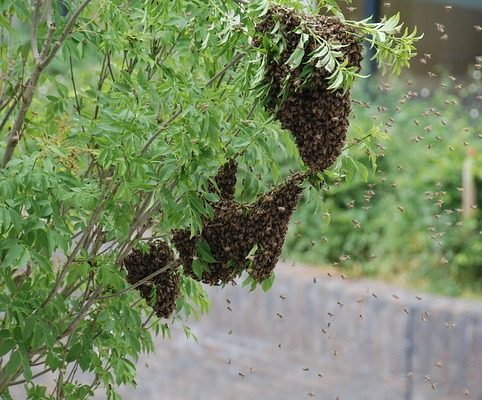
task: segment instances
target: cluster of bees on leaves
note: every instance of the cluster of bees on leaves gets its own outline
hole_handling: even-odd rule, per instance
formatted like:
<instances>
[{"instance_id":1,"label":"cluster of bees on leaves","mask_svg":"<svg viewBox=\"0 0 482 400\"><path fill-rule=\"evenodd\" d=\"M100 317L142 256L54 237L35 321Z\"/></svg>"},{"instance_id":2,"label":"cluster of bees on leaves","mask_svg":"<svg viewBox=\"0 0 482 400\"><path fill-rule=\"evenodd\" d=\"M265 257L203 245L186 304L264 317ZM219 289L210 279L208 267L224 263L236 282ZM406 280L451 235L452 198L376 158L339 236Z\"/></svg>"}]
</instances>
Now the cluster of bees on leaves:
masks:
<instances>
[{"instance_id":1,"label":"cluster of bees on leaves","mask_svg":"<svg viewBox=\"0 0 482 400\"><path fill-rule=\"evenodd\" d=\"M191 238L190 228L172 231L172 241L178 251L185 275L210 285L230 284L245 271L257 284L271 277L281 252L290 219L300 197L304 179L331 166L340 154L346 139L350 109L350 94L341 89L333 91L327 89L328 72L323 67L314 71L309 86L294 90L298 71L291 71L292 78L287 78L288 68L285 63L296 48L298 34L292 32L303 22L310 25L312 31L326 40L343 44L343 52L350 67L360 67L362 48L357 38L335 17L311 16L300 13L292 9L273 5L256 29L261 36L271 29L278 20L286 34L287 45L279 61L269 57L266 74L271 80L271 88L265 106L268 112L273 113L284 128L291 131L308 172L295 172L279 185L248 204L237 202L234 197L238 161L231 159L219 169L210 190L218 193L220 200L212 204L215 217L204 220L202 232ZM139 287L140 294L151 303L157 316L167 318L174 311L176 299L179 295L180 271L175 268L165 271L149 282ZM150 252L146 255L135 249L125 260L128 281L133 284L166 265L174 259L174 253L165 242L155 241L150 244ZM200 277L193 269L193 261L198 258L197 249L200 240L208 244L212 256L216 261L205 265ZM287 81L291 89L283 102L280 101L279 92ZM308 45L315 46L314 38L310 38ZM255 245L257 250L251 254Z\"/></svg>"}]
</instances>

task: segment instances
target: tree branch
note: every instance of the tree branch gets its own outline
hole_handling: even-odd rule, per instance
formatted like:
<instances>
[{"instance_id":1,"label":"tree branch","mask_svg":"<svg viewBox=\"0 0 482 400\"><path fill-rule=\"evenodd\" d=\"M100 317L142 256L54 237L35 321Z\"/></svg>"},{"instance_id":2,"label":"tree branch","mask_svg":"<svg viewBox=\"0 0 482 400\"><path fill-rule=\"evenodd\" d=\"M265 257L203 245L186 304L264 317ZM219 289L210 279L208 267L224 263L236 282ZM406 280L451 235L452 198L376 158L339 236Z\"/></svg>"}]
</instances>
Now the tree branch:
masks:
<instances>
[{"instance_id":1,"label":"tree branch","mask_svg":"<svg viewBox=\"0 0 482 400\"><path fill-rule=\"evenodd\" d=\"M141 151L141 155L144 155L146 151L147 151L149 147L154 141L171 123L181 114L182 110L181 108L178 108L171 116L168 120L163 123L152 136L144 146L142 150Z\"/></svg>"},{"instance_id":2,"label":"tree branch","mask_svg":"<svg viewBox=\"0 0 482 400\"><path fill-rule=\"evenodd\" d=\"M34 379L47 373L51 371L51 368L47 368L47 369L33 375L29 381ZM23 379L21 380L20 380L10 383L9 386L13 386L22 384L27 382L27 380Z\"/></svg>"},{"instance_id":3,"label":"tree branch","mask_svg":"<svg viewBox=\"0 0 482 400\"><path fill-rule=\"evenodd\" d=\"M168 270L168 269L175 268L181 265L180 260L175 260L158 270L154 272L132 285L115 293L108 295L98 297L97 300L100 301L107 300L119 296L140 286L149 281L155 277Z\"/></svg>"},{"instance_id":4,"label":"tree branch","mask_svg":"<svg viewBox=\"0 0 482 400\"><path fill-rule=\"evenodd\" d=\"M78 8L70 17L61 34L59 38L56 42L50 53L42 63L42 67L48 65L55 56L62 45L70 33L78 17L91 1L92 0L84 0L82 4Z\"/></svg>"},{"instance_id":5,"label":"tree branch","mask_svg":"<svg viewBox=\"0 0 482 400\"><path fill-rule=\"evenodd\" d=\"M41 0L36 0L35 2L32 22L31 37L30 39L31 43L32 52L35 63L39 62L40 58L38 47L38 28L40 16L40 12Z\"/></svg>"},{"instance_id":6,"label":"tree branch","mask_svg":"<svg viewBox=\"0 0 482 400\"><path fill-rule=\"evenodd\" d=\"M226 73L229 68L230 68L242 59L245 55L244 53L239 53L234 57L233 57L231 61L225 65L225 67L205 83L207 87L213 86L212 85L215 81L217 79Z\"/></svg>"}]
</instances>

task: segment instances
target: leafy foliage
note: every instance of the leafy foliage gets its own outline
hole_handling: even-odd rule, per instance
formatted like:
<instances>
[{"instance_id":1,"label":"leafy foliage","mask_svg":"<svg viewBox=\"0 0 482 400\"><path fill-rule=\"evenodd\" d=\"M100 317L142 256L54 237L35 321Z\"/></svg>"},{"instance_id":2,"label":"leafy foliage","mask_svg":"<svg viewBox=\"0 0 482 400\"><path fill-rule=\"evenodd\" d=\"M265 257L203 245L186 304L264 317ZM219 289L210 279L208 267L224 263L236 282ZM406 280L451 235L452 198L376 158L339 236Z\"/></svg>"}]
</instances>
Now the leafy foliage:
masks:
<instances>
[{"instance_id":1,"label":"leafy foliage","mask_svg":"<svg viewBox=\"0 0 482 400\"><path fill-rule=\"evenodd\" d=\"M161 237L169 243L171 230L189 227L192 237L201 231L204 220L213 217L212 203L219 199L211 190L217 170L230 159L242 154L236 197L241 201L250 201L289 174L288 168L304 169L291 135L282 129L263 109L263 52L250 45L258 21L269 6L268 2L177 0L168 1L134 0L33 1L16 0L0 5L0 131L2 140L0 178L0 393L7 399L10 385L24 384L26 396L31 399L85 399L101 386L109 399L117 398L116 385L134 383L135 363L141 352L153 351L152 333L169 336L171 326L178 323L190 337L185 318L206 312L209 302L199 282L181 275L176 311L169 320L158 320L144 298L127 283L123 262L133 248L145 249L147 241ZM393 22L376 25L360 23L360 34L373 34L379 61L386 59L396 70L407 63L415 35L396 40ZM320 50L310 56L319 68L332 68L332 89L350 86L354 76L337 58L338 44L320 41ZM327 175L333 177L363 165L346 157ZM35 378L50 372L56 375L53 391L37 384ZM314 200L318 199L323 176L313 177ZM92 378L87 384L76 377L77 370ZM266 291L272 285L272 276L261 284ZM302 2L282 1L301 9ZM299 54L291 62L299 63Z\"/></svg>"}]
</instances>

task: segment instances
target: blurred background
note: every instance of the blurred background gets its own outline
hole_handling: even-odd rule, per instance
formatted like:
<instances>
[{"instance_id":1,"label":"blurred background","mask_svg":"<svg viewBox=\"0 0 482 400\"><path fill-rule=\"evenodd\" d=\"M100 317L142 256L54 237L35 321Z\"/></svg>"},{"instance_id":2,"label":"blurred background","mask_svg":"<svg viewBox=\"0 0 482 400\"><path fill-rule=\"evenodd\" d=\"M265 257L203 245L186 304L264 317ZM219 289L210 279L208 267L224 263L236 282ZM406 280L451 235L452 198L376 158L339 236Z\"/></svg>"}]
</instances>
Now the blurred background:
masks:
<instances>
[{"instance_id":1,"label":"blurred background","mask_svg":"<svg viewBox=\"0 0 482 400\"><path fill-rule=\"evenodd\" d=\"M373 139L368 147L350 149L352 156L366 166L369 173L365 171L326 191L321 213L313 218L314 210L301 206L290 231L285 252L286 258L315 264L332 265L353 276L370 275L401 284L450 296L480 297L482 285L482 225L479 207L482 199L482 130L481 117L482 95L482 0L445 1L439 0L355 1L344 11L349 20L373 16L378 19L399 12L409 28L415 27L424 35L417 47L418 56L413 60L410 70L402 77L385 76L376 72L374 65L368 62L363 73L372 73L372 78L357 83L353 95L354 100L350 132L353 138L373 129L382 131L386 137ZM374 172L368 160L367 151L378 161Z\"/></svg>"}]
</instances>

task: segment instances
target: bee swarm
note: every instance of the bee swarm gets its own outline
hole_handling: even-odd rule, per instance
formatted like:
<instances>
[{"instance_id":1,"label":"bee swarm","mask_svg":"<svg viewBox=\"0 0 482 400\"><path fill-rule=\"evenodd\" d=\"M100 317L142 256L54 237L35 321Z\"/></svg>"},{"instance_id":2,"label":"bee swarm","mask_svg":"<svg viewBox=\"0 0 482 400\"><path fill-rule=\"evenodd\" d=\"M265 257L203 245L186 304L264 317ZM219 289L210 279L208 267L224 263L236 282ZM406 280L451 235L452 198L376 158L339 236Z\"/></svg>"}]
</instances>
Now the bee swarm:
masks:
<instances>
[{"instance_id":1,"label":"bee swarm","mask_svg":"<svg viewBox=\"0 0 482 400\"><path fill-rule=\"evenodd\" d=\"M153 278L153 279L137 288L142 296L153 308L158 317L168 318L174 312L176 300L180 293L179 285L180 275L178 270L171 268ZM128 273L127 280L130 284L134 284L138 282L154 272L164 267L174 260L174 253L165 242L159 240L149 243L150 251L147 255L138 250L134 250L125 258L124 265ZM152 296L154 288L155 296Z\"/></svg>"},{"instance_id":2,"label":"bee swarm","mask_svg":"<svg viewBox=\"0 0 482 400\"><path fill-rule=\"evenodd\" d=\"M319 15L313 16L299 13L292 9L280 6L272 6L256 29L262 35L271 32L279 21L280 31L286 39L287 44L278 61L274 57L271 51L268 55L265 77L270 80L270 87L265 108L274 114L284 128L292 132L304 163L313 171L322 171L331 165L340 154L346 139L346 134L349 123L348 118L351 108L349 91L344 93L342 89L332 91L328 90L330 73L324 67L313 68L309 84L301 88L299 76L310 53L316 49L318 45L311 34L305 46L305 54L299 67L291 71L287 61L298 45L300 35L294 31L301 26L307 26L312 33L330 43L343 45L341 51L348 62L347 67L355 67L359 69L362 58L362 47L356 36L346 28L342 22L336 17ZM280 105L280 94L286 80L288 85L288 95ZM254 40L255 45L260 41Z\"/></svg>"},{"instance_id":3,"label":"bee swarm","mask_svg":"<svg viewBox=\"0 0 482 400\"><path fill-rule=\"evenodd\" d=\"M209 264L202 274L202 282L212 285L231 283L246 269L253 278L259 282L269 277L275 266L281 252L290 217L295 208L302 189L300 185L304 178L302 174L295 174L284 183L262 196L252 204L244 204L231 200L222 200L214 204L214 219L204 221L202 234L191 239L189 230L177 230L173 232L173 241L180 254L185 273L195 279L199 279L193 270L192 265L196 252L196 245L201 238L206 241L210 248L212 255L217 262ZM258 248L251 263L247 258L252 248L257 244Z\"/></svg>"}]
</instances>

